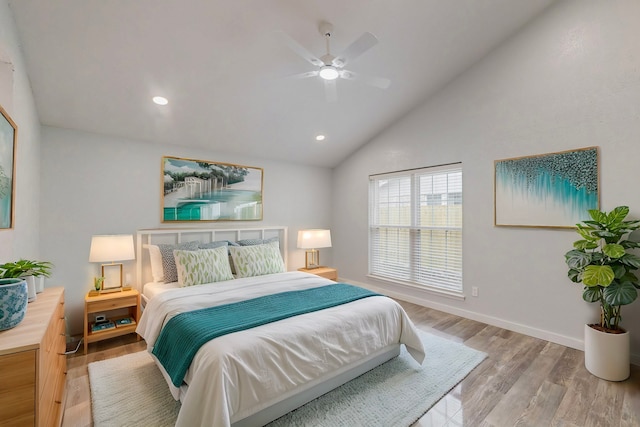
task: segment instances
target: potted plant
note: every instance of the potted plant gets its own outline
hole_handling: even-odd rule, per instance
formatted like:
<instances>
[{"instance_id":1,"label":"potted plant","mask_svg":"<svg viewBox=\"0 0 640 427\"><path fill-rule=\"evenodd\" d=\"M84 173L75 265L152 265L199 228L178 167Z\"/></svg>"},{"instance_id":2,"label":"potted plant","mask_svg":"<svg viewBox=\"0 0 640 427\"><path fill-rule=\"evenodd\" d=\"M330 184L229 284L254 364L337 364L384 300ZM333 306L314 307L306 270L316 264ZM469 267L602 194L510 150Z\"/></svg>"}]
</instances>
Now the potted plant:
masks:
<instances>
[{"instance_id":1,"label":"potted plant","mask_svg":"<svg viewBox=\"0 0 640 427\"><path fill-rule=\"evenodd\" d=\"M640 220L625 221L630 209L626 206L618 206L609 213L598 210L589 210L590 219L577 224L577 231L582 238L574 242L574 248L565 254L565 259L569 268L568 276L574 283L582 283L584 287L582 296L585 301L600 304L600 323L585 325L585 366L593 374L601 378L612 381L622 381L630 376L630 334L620 326L622 306L633 303L638 297L639 282L635 272L640 266L640 258L629 252L630 249L639 248L640 244L627 239L627 235L640 227Z\"/></svg>"},{"instance_id":2,"label":"potted plant","mask_svg":"<svg viewBox=\"0 0 640 427\"><path fill-rule=\"evenodd\" d=\"M18 325L25 317L28 301L28 291L26 281L22 278L0 278L0 331L12 328Z\"/></svg>"},{"instance_id":3,"label":"potted plant","mask_svg":"<svg viewBox=\"0 0 640 427\"><path fill-rule=\"evenodd\" d=\"M11 262L0 265L0 278L22 278L27 282L28 290L28 302L33 302L36 298L36 277L49 277L53 265L49 262L20 259L19 261Z\"/></svg>"},{"instance_id":4,"label":"potted plant","mask_svg":"<svg viewBox=\"0 0 640 427\"><path fill-rule=\"evenodd\" d=\"M94 287L96 291L100 291L102 287L102 283L104 282L104 277L94 277Z\"/></svg>"},{"instance_id":5,"label":"potted plant","mask_svg":"<svg viewBox=\"0 0 640 427\"><path fill-rule=\"evenodd\" d=\"M34 261L22 259L21 260L0 265L0 278L16 278L30 276L38 277L42 276L46 277L50 277L51 269L54 265L52 263L43 261Z\"/></svg>"}]
</instances>

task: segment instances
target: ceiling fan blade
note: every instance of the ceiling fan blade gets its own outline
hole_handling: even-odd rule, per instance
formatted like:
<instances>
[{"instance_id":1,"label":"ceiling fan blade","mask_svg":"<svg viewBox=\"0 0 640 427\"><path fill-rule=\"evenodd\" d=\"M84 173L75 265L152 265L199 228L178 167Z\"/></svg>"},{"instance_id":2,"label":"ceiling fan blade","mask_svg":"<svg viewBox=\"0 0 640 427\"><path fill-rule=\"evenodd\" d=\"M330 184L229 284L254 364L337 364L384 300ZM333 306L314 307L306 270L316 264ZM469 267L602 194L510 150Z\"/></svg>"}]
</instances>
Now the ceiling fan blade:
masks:
<instances>
[{"instance_id":1,"label":"ceiling fan blade","mask_svg":"<svg viewBox=\"0 0 640 427\"><path fill-rule=\"evenodd\" d=\"M340 67L342 67L350 61L354 60L372 47L378 43L378 39L372 34L368 32L365 32L332 61L333 65Z\"/></svg>"},{"instance_id":2,"label":"ceiling fan blade","mask_svg":"<svg viewBox=\"0 0 640 427\"><path fill-rule=\"evenodd\" d=\"M325 95L327 102L336 102L337 100L337 89L336 80L325 80L324 83L325 91Z\"/></svg>"},{"instance_id":3,"label":"ceiling fan blade","mask_svg":"<svg viewBox=\"0 0 640 427\"><path fill-rule=\"evenodd\" d=\"M350 71L346 70L342 70L340 73L340 77L349 80L353 80L361 82L381 89L386 89L390 86L391 82L389 79L380 77L367 76Z\"/></svg>"},{"instance_id":4,"label":"ceiling fan blade","mask_svg":"<svg viewBox=\"0 0 640 427\"><path fill-rule=\"evenodd\" d=\"M317 71L310 71L292 75L291 75L286 78L298 79L302 79L306 78L315 77L319 75L319 71L315 70Z\"/></svg>"},{"instance_id":5,"label":"ceiling fan blade","mask_svg":"<svg viewBox=\"0 0 640 427\"><path fill-rule=\"evenodd\" d=\"M301 45L287 34L281 31L278 31L277 34L288 47L298 55L313 65L319 67L325 64L318 58Z\"/></svg>"}]
</instances>

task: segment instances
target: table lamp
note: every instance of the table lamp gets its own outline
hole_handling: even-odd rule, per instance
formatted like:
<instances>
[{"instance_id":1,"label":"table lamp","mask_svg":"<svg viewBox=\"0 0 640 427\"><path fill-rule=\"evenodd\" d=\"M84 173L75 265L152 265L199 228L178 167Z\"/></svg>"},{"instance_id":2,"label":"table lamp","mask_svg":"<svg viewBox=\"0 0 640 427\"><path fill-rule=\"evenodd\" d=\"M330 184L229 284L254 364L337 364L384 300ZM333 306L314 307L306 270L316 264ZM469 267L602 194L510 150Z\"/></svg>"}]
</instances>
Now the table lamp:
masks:
<instances>
[{"instance_id":1,"label":"table lamp","mask_svg":"<svg viewBox=\"0 0 640 427\"><path fill-rule=\"evenodd\" d=\"M300 230L298 233L297 247L303 249L307 249L305 252L305 269L314 269L320 267L319 262L319 248L332 247L331 240L330 230L326 229L309 229L307 230Z\"/></svg>"},{"instance_id":2,"label":"table lamp","mask_svg":"<svg viewBox=\"0 0 640 427\"><path fill-rule=\"evenodd\" d=\"M123 264L115 261L125 261L135 259L133 235L129 234L127 235L98 235L92 236L89 260L91 262L101 262L101 275L104 279L102 283L102 287L101 292L108 292L121 291L123 287Z\"/></svg>"}]
</instances>

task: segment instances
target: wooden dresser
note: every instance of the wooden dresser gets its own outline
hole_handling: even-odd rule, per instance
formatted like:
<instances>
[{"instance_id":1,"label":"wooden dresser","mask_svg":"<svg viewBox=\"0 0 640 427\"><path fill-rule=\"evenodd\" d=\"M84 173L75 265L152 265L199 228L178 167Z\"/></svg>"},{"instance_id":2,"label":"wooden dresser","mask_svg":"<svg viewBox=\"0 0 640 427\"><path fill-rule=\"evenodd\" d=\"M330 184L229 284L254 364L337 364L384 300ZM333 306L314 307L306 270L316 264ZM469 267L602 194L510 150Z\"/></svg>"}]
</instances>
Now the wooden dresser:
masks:
<instances>
[{"instance_id":1,"label":"wooden dresser","mask_svg":"<svg viewBox=\"0 0 640 427\"><path fill-rule=\"evenodd\" d=\"M57 426L61 424L64 406L66 371L66 345L64 311L64 287L46 288L35 301L28 304L27 313L23 321L16 327L0 332L0 426L37 426L42 427Z\"/></svg>"}]
</instances>

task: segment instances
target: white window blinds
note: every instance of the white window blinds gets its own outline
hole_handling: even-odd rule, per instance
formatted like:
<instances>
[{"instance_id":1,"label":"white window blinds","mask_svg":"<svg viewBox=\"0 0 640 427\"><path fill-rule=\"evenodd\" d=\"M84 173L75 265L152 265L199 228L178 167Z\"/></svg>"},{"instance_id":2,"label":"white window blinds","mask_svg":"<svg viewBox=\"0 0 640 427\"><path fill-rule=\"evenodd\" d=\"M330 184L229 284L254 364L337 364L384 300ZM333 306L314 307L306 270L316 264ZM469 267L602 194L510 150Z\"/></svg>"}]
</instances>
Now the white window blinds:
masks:
<instances>
[{"instance_id":1,"label":"white window blinds","mask_svg":"<svg viewBox=\"0 0 640 427\"><path fill-rule=\"evenodd\" d=\"M387 279L455 292L462 292L462 169L461 164L434 167L370 176L369 217L369 274Z\"/></svg>"}]
</instances>

